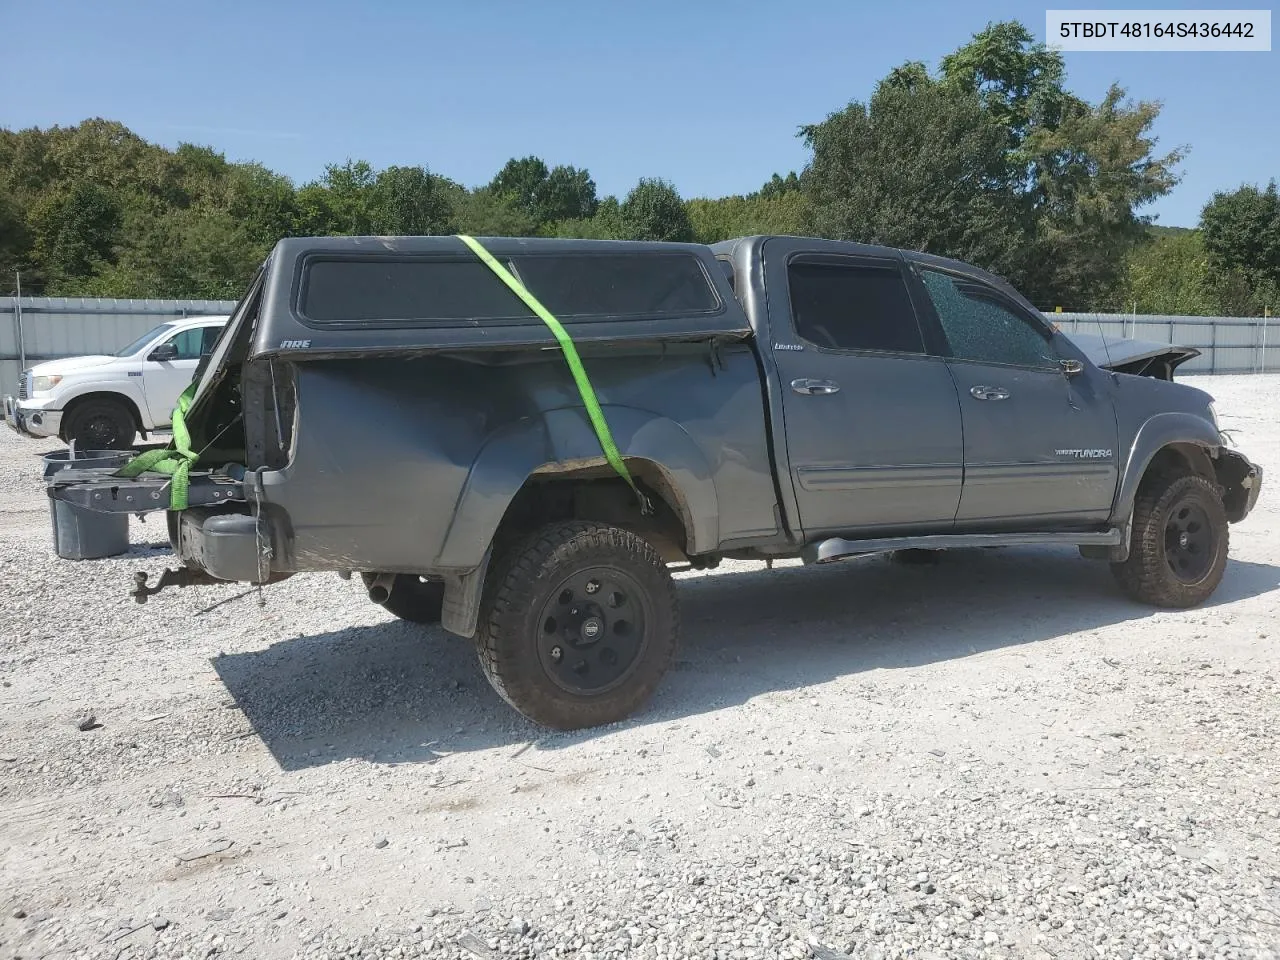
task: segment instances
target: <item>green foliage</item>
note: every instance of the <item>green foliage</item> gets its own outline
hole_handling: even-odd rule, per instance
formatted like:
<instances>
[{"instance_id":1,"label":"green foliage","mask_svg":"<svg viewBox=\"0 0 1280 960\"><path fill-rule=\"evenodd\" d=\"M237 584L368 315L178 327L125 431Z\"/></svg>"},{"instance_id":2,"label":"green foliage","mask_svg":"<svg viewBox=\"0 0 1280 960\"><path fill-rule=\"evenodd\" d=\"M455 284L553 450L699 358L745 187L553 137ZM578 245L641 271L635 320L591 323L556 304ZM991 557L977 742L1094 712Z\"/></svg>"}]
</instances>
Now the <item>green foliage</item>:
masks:
<instances>
[{"instance_id":1,"label":"green foliage","mask_svg":"<svg viewBox=\"0 0 1280 960\"><path fill-rule=\"evenodd\" d=\"M509 160L487 187L492 194L502 197L539 227L559 221L590 219L594 214L598 204L596 186L586 170L579 170L571 166L559 166L549 170L544 161L534 155L522 158Z\"/></svg>"},{"instance_id":2,"label":"green foliage","mask_svg":"<svg viewBox=\"0 0 1280 960\"><path fill-rule=\"evenodd\" d=\"M802 192L790 189L780 192L767 194L765 189L751 196L733 196L715 199L700 198L688 201L686 205L695 240L701 243L713 243L736 237L771 234L801 236L809 234L808 200Z\"/></svg>"},{"instance_id":3,"label":"green foliage","mask_svg":"<svg viewBox=\"0 0 1280 960\"><path fill-rule=\"evenodd\" d=\"M1209 259L1199 232L1188 231L1180 234L1157 235L1137 245L1129 255L1123 283L1114 308L1124 312L1183 315L1214 315L1218 310L1214 271L1210 268Z\"/></svg>"},{"instance_id":4,"label":"green foliage","mask_svg":"<svg viewBox=\"0 0 1280 960\"><path fill-rule=\"evenodd\" d=\"M1277 193L1276 181L1272 180L1264 191L1246 184L1231 193L1217 192L1202 211L1200 224L1205 246L1216 267L1225 270L1237 270L1251 283L1274 286L1280 283L1280 197Z\"/></svg>"},{"instance_id":5,"label":"green foliage","mask_svg":"<svg viewBox=\"0 0 1280 960\"><path fill-rule=\"evenodd\" d=\"M626 197L619 209L621 230L623 239L690 242L695 238L688 212L673 184L659 178L642 178Z\"/></svg>"},{"instance_id":6,"label":"green foliage","mask_svg":"<svg viewBox=\"0 0 1280 960\"><path fill-rule=\"evenodd\" d=\"M785 178L775 172L767 183L758 191L757 196L766 199L773 199L794 192L798 192L802 189L801 182L796 173L793 171L788 173Z\"/></svg>"},{"instance_id":7,"label":"green foliage","mask_svg":"<svg viewBox=\"0 0 1280 960\"><path fill-rule=\"evenodd\" d=\"M1021 193L1018 172L1008 161L1008 130L988 113L974 92L929 82L915 84L881 83L868 104L855 103L802 131L814 155L803 176L815 232L822 236L917 249L968 260L1007 275L1021 275L1031 226L1029 203Z\"/></svg>"},{"instance_id":8,"label":"green foliage","mask_svg":"<svg viewBox=\"0 0 1280 960\"><path fill-rule=\"evenodd\" d=\"M1034 300L1088 308L1115 296L1127 254L1145 235L1147 220L1136 211L1173 189L1183 150L1157 155L1150 131L1160 109L1154 103L1128 103L1121 88L1113 86L1099 104L1090 104L1065 91L1062 55L1036 43L1026 27L1013 22L992 24L943 60L937 78L918 62L903 64L882 81L866 104L857 103L802 131L814 153L802 179L811 200L814 227L824 235L877 241L969 260L1006 276Z\"/></svg>"}]
</instances>

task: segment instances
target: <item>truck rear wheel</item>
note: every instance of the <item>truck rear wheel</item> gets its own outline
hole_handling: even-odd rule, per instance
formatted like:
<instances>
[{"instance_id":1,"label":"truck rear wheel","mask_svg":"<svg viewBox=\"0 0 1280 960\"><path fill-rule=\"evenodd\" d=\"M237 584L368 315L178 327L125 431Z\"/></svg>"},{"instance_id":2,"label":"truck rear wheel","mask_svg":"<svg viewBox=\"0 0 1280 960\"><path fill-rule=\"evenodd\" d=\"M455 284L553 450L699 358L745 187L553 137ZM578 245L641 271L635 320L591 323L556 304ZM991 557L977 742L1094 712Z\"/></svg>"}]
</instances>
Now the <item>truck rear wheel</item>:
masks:
<instances>
[{"instance_id":1,"label":"truck rear wheel","mask_svg":"<svg viewBox=\"0 0 1280 960\"><path fill-rule=\"evenodd\" d=\"M122 402L105 398L92 398L84 401L73 408L64 425L64 434L67 441L75 441L77 450L130 449L138 429L131 412Z\"/></svg>"},{"instance_id":2,"label":"truck rear wheel","mask_svg":"<svg viewBox=\"0 0 1280 960\"><path fill-rule=\"evenodd\" d=\"M571 521L548 525L511 548L500 558L485 588L476 640L481 666L497 693L532 721L558 729L577 729L623 720L650 698L675 653L679 623L675 588L665 564L651 543L629 531L602 523Z\"/></svg>"},{"instance_id":3,"label":"truck rear wheel","mask_svg":"<svg viewBox=\"0 0 1280 960\"><path fill-rule=\"evenodd\" d=\"M1161 475L1144 480L1135 499L1130 554L1128 560L1110 566L1121 588L1133 599L1160 607L1183 608L1199 605L1215 591L1223 576L1228 555L1229 528L1220 492L1211 481L1196 475Z\"/></svg>"},{"instance_id":4,"label":"truck rear wheel","mask_svg":"<svg viewBox=\"0 0 1280 960\"><path fill-rule=\"evenodd\" d=\"M442 581L425 579L415 574L397 574L389 596L381 605L399 619L420 624L435 624L441 621L445 585ZM362 577L366 590L372 585L375 575L363 572Z\"/></svg>"}]
</instances>

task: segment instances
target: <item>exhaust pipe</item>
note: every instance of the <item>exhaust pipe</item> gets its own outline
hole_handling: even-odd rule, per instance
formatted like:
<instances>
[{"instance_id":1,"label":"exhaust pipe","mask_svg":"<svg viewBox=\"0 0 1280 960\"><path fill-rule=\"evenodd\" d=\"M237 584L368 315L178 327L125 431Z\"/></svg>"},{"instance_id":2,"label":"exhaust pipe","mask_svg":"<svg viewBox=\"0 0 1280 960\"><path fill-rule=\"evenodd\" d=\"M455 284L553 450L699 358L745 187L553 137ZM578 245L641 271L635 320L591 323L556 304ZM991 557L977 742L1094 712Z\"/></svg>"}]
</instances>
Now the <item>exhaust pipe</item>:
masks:
<instances>
[{"instance_id":1,"label":"exhaust pipe","mask_svg":"<svg viewBox=\"0 0 1280 960\"><path fill-rule=\"evenodd\" d=\"M395 583L396 573L377 573L368 583L367 591L369 599L376 604L382 605L386 603L390 596Z\"/></svg>"}]
</instances>

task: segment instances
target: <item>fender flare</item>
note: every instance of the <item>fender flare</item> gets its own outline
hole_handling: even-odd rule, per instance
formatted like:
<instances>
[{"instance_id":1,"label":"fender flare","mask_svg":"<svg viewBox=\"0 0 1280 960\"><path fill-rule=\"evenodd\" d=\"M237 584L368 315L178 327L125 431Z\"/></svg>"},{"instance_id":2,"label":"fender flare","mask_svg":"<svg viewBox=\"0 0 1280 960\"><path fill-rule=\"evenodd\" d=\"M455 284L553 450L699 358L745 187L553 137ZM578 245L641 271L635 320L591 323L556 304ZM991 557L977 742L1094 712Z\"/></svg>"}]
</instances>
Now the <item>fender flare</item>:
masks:
<instances>
[{"instance_id":1,"label":"fender flare","mask_svg":"<svg viewBox=\"0 0 1280 960\"><path fill-rule=\"evenodd\" d=\"M1139 484L1149 465L1159 451L1174 443L1191 443L1205 448L1207 452L1218 450L1222 444L1220 433L1213 423L1199 415L1182 412L1169 412L1155 415L1144 422L1135 435L1121 477L1111 516L1111 523L1126 523L1131 513Z\"/></svg>"},{"instance_id":2,"label":"fender flare","mask_svg":"<svg viewBox=\"0 0 1280 960\"><path fill-rule=\"evenodd\" d=\"M512 424L490 436L475 457L453 511L453 518L433 568L467 570L479 566L513 499L530 477L607 464L594 433L581 408L559 408ZM644 410L620 406L605 406L605 413L621 455L626 461L652 464L663 476L678 502L671 504L684 523L689 551L696 554L713 550L719 544L718 499L711 466L701 448L677 422Z\"/></svg>"}]
</instances>

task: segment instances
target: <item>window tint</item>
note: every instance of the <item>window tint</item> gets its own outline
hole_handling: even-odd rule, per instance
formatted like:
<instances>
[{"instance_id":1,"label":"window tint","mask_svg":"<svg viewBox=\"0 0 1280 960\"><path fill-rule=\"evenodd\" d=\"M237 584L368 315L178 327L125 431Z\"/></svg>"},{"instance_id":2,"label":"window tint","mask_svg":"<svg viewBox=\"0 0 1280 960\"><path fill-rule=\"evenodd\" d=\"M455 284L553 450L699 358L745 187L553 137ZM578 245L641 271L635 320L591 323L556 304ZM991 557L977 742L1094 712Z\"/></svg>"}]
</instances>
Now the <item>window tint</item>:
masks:
<instances>
[{"instance_id":1,"label":"window tint","mask_svg":"<svg viewBox=\"0 0 1280 960\"><path fill-rule=\"evenodd\" d=\"M217 340L223 328L220 326L210 326L202 328L203 335L201 347L201 356L209 355L213 350Z\"/></svg>"},{"instance_id":2,"label":"window tint","mask_svg":"<svg viewBox=\"0 0 1280 960\"><path fill-rule=\"evenodd\" d=\"M422 323L534 317L531 312L482 262L466 260L350 260L315 260L309 266L301 308L307 318L318 323L384 320ZM697 258L686 254L579 255L569 256L530 256L515 258L511 264L522 281L553 314L563 318L632 315L685 315L713 312L719 308L719 301Z\"/></svg>"},{"instance_id":3,"label":"window tint","mask_svg":"<svg viewBox=\"0 0 1280 960\"><path fill-rule=\"evenodd\" d=\"M520 278L553 314L567 316L616 315L687 315L711 312L719 307L718 299L697 257L680 253L520 257L513 260Z\"/></svg>"},{"instance_id":4,"label":"window tint","mask_svg":"<svg viewBox=\"0 0 1280 960\"><path fill-rule=\"evenodd\" d=\"M819 346L839 349L923 353L924 348L920 331L901 272L895 263L841 264L799 261L791 263L788 270L792 310L797 334L804 339Z\"/></svg>"},{"instance_id":5,"label":"window tint","mask_svg":"<svg viewBox=\"0 0 1280 960\"><path fill-rule=\"evenodd\" d=\"M301 313L318 323L382 320L421 321L533 316L512 292L480 261L419 260L415 261L388 261L369 259L312 261L308 270Z\"/></svg>"},{"instance_id":6,"label":"window tint","mask_svg":"<svg viewBox=\"0 0 1280 960\"><path fill-rule=\"evenodd\" d=\"M166 342L175 346L178 352L176 360L197 360L201 357L203 328L193 328L182 332L172 337Z\"/></svg>"},{"instance_id":7,"label":"window tint","mask_svg":"<svg viewBox=\"0 0 1280 960\"><path fill-rule=\"evenodd\" d=\"M1053 364L1049 342L1032 325L1029 320L1005 304L997 292L977 281L923 269L921 275L935 308L954 357L989 362L1043 367Z\"/></svg>"}]
</instances>

